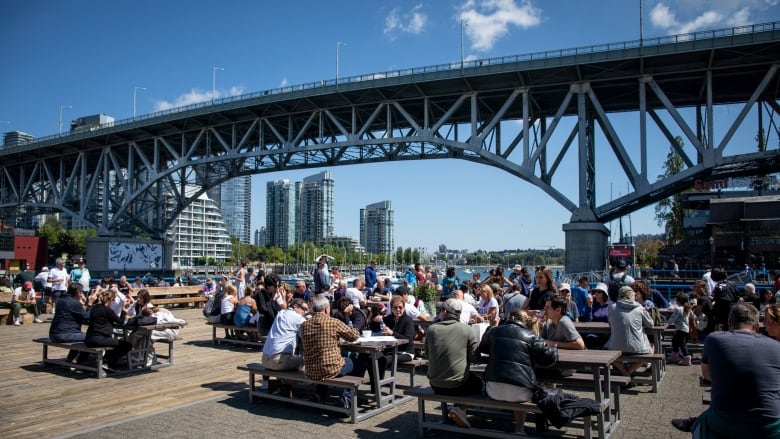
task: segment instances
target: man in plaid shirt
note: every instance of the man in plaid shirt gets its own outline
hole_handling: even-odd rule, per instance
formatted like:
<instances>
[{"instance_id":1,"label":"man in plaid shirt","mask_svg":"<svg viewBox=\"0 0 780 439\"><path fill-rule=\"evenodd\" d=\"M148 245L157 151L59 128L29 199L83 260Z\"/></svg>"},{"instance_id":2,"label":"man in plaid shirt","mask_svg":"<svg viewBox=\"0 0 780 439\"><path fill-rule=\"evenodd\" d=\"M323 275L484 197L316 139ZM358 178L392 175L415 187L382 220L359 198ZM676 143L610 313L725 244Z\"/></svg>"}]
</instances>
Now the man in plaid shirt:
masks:
<instances>
[{"instance_id":1,"label":"man in plaid shirt","mask_svg":"<svg viewBox=\"0 0 780 439\"><path fill-rule=\"evenodd\" d=\"M360 335L358 330L349 327L341 320L330 317L330 303L327 298L316 296L312 302L312 317L301 325L300 334L303 344L303 355L306 375L313 380L322 380L351 374L354 368L353 359L342 357L339 344L340 338L347 341L356 341ZM327 398L327 386L318 385L314 396L320 402L324 402ZM342 404L347 408L351 400L349 391L345 390L340 399ZM365 372L365 367L358 367L357 370Z\"/></svg>"}]
</instances>

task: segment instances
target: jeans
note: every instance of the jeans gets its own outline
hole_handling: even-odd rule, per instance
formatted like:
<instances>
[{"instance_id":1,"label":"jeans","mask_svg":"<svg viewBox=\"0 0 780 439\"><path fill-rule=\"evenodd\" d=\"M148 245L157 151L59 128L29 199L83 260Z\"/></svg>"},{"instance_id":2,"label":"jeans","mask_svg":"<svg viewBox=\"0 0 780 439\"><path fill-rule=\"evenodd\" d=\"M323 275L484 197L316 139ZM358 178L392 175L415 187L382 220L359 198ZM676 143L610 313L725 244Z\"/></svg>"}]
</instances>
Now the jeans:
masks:
<instances>
[{"instance_id":1,"label":"jeans","mask_svg":"<svg viewBox=\"0 0 780 439\"><path fill-rule=\"evenodd\" d=\"M64 333L50 334L50 339L55 342L82 342L86 339L86 334L81 332L74 332L72 333ZM89 354L85 352L81 352L74 350L70 350L67 357L67 361L72 361L78 357L78 362L80 363L85 361L89 358Z\"/></svg>"}]
</instances>

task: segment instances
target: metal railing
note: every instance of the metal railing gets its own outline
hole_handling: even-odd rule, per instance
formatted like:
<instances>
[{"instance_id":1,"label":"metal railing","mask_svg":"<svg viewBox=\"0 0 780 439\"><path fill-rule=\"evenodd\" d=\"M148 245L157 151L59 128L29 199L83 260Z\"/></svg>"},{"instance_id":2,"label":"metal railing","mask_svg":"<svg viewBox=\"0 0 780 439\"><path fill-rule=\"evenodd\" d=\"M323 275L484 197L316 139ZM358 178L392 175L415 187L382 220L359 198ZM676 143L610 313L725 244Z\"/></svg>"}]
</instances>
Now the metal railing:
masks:
<instances>
[{"instance_id":1,"label":"metal railing","mask_svg":"<svg viewBox=\"0 0 780 439\"><path fill-rule=\"evenodd\" d=\"M527 62L593 54L619 50L636 49L683 43L764 32L780 30L780 21L771 22L720 29L634 40L536 52L525 54L478 59L461 62L454 62L343 77L275 88L247 94L232 96L164 110L115 121L109 126L102 126L98 129L88 132L68 134L57 134L36 138L34 142L0 150L0 155L22 146L27 147L55 139L61 139L79 135L86 137L94 136L104 129L122 127L173 114L218 106L241 101L327 87L400 77L412 77L416 75L440 72L446 72L523 62Z\"/></svg>"}]
</instances>

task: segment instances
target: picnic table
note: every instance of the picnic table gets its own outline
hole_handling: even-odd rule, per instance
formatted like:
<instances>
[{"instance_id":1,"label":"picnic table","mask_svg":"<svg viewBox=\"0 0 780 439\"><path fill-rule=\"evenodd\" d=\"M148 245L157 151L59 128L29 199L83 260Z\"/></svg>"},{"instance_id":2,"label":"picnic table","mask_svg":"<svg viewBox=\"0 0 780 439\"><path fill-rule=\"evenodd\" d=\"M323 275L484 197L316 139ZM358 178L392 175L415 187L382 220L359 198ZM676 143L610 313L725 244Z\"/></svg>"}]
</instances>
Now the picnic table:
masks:
<instances>
[{"instance_id":1,"label":"picnic table","mask_svg":"<svg viewBox=\"0 0 780 439\"><path fill-rule=\"evenodd\" d=\"M573 324L580 334L604 334L608 335L612 332L608 322L577 322ZM662 333L666 330L666 326L654 326L650 328L644 328L645 333L649 336L653 335L654 351L656 353L663 353L662 346Z\"/></svg>"}]
</instances>

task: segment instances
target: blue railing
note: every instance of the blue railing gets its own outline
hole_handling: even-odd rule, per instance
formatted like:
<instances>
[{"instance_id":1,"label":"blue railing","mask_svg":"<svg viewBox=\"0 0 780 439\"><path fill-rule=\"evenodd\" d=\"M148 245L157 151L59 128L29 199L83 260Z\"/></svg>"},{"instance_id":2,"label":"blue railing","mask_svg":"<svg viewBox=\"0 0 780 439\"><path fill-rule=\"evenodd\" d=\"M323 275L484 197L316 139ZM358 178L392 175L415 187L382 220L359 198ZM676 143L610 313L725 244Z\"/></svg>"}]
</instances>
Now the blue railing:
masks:
<instances>
[{"instance_id":1,"label":"blue railing","mask_svg":"<svg viewBox=\"0 0 780 439\"><path fill-rule=\"evenodd\" d=\"M722 29L712 30L611 43L544 51L517 55L496 57L418 67L344 77L282 87L229 97L168 109L120 120L94 131L69 134L56 134L38 138L34 142L20 146L28 147L40 143L69 136L85 135L90 138L96 131L114 127L135 124L142 121L178 113L263 97L272 96L326 87L399 77L409 77L420 74L452 71L490 66L593 54L618 50L637 49L671 44L675 44L755 33L780 30L780 21L766 23L754 24Z\"/></svg>"}]
</instances>

